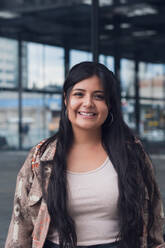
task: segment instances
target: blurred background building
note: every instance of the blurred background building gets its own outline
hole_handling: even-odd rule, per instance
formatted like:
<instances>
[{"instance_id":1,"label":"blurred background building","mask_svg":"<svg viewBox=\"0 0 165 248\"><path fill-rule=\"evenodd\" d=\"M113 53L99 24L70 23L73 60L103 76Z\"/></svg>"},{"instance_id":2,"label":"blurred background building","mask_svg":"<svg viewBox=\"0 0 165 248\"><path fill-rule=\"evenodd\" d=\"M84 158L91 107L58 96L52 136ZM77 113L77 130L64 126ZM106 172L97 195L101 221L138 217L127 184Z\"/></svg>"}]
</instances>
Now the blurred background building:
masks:
<instances>
[{"instance_id":1,"label":"blurred background building","mask_svg":"<svg viewBox=\"0 0 165 248\"><path fill-rule=\"evenodd\" d=\"M70 68L75 64L82 61L98 61L104 64L116 74L124 119L128 124L144 141L148 149L157 153L164 152L163 146L165 139L165 54L164 46L165 42L165 33L164 29L165 21L165 0L64 0L12 0L1 0L0 5L0 149L27 149L42 139L57 131L58 127L59 114L61 106L61 90L65 76Z\"/></svg>"}]
</instances>

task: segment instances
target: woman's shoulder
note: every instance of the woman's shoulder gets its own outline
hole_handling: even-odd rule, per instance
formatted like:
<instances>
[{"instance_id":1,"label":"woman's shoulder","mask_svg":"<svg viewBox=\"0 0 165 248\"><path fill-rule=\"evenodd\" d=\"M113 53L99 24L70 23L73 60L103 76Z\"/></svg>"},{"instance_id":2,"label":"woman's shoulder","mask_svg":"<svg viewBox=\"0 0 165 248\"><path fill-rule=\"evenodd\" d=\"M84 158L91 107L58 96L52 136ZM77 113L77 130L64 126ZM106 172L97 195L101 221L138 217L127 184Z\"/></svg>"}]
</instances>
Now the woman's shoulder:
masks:
<instances>
[{"instance_id":1,"label":"woman's shoulder","mask_svg":"<svg viewBox=\"0 0 165 248\"><path fill-rule=\"evenodd\" d=\"M40 161L52 161L54 157L56 149L57 139L55 138L53 139L49 138L47 139L42 141L36 146L36 150L33 157L34 161L38 159Z\"/></svg>"},{"instance_id":2,"label":"woman's shoulder","mask_svg":"<svg viewBox=\"0 0 165 248\"><path fill-rule=\"evenodd\" d=\"M57 143L56 139L50 143L47 144L47 139L45 139L41 141L36 145L32 147L27 156L24 163L19 172L19 174L23 174L25 175L31 173L32 173L37 170L38 170L39 166L41 161L48 161L53 159L55 153L56 147L56 143ZM45 144L45 148L44 146ZM43 148L45 149L42 149Z\"/></svg>"}]
</instances>

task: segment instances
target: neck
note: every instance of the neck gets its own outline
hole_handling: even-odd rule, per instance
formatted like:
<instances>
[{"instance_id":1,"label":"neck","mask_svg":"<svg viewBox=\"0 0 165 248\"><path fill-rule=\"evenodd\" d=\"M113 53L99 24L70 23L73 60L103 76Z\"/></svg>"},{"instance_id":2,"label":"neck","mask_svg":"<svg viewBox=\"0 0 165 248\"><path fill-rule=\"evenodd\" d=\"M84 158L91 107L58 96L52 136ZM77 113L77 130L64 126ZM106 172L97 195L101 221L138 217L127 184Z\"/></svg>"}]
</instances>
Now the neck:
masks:
<instances>
[{"instance_id":1,"label":"neck","mask_svg":"<svg viewBox=\"0 0 165 248\"><path fill-rule=\"evenodd\" d=\"M78 129L80 130L73 130L73 137L74 135L73 141L73 145L82 145L91 146L99 144L101 144L101 129L97 130L99 129L93 130L82 130Z\"/></svg>"}]
</instances>

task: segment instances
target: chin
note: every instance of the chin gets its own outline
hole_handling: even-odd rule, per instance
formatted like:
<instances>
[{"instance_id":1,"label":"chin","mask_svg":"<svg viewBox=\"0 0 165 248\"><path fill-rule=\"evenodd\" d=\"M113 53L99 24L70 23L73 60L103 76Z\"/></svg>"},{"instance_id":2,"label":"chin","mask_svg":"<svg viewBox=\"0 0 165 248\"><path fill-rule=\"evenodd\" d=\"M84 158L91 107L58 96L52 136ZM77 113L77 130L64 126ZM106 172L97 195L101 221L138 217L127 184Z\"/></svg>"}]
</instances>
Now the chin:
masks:
<instances>
[{"instance_id":1,"label":"chin","mask_svg":"<svg viewBox=\"0 0 165 248\"><path fill-rule=\"evenodd\" d=\"M77 125L77 128L84 130L87 130L85 131L90 130L98 129L102 126L91 125L87 124L89 125Z\"/></svg>"}]
</instances>

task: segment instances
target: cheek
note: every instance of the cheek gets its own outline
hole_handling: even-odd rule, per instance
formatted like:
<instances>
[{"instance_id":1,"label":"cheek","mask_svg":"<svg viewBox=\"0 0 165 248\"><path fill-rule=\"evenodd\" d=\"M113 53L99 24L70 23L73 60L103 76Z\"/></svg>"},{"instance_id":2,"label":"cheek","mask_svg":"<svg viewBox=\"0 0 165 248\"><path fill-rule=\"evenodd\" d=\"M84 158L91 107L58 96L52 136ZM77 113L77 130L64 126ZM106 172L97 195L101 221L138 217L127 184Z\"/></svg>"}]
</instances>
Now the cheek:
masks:
<instances>
[{"instance_id":1,"label":"cheek","mask_svg":"<svg viewBox=\"0 0 165 248\"><path fill-rule=\"evenodd\" d=\"M103 124L106 120L108 116L108 107L107 109L106 107L102 109L102 114L101 115L100 122Z\"/></svg>"},{"instance_id":2,"label":"cheek","mask_svg":"<svg viewBox=\"0 0 165 248\"><path fill-rule=\"evenodd\" d=\"M105 121L108 115L108 109L105 109L104 114L104 115Z\"/></svg>"},{"instance_id":3,"label":"cheek","mask_svg":"<svg viewBox=\"0 0 165 248\"><path fill-rule=\"evenodd\" d=\"M79 106L79 102L75 99L70 99L67 110L68 110L69 117L70 116L71 116L75 114L75 113L73 112L77 110Z\"/></svg>"},{"instance_id":4,"label":"cheek","mask_svg":"<svg viewBox=\"0 0 165 248\"><path fill-rule=\"evenodd\" d=\"M101 110L103 118L105 118L106 119L108 115L108 108L105 104L105 106L102 106Z\"/></svg>"},{"instance_id":5,"label":"cheek","mask_svg":"<svg viewBox=\"0 0 165 248\"><path fill-rule=\"evenodd\" d=\"M77 108L78 104L77 100L73 98L71 98L69 104L69 108L73 109L73 110Z\"/></svg>"}]
</instances>

